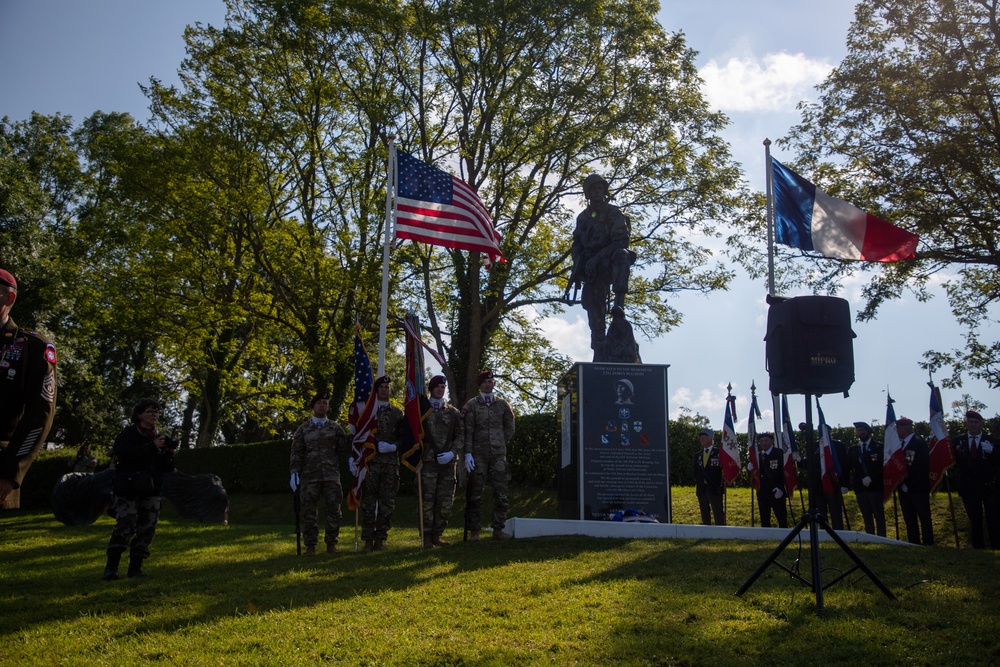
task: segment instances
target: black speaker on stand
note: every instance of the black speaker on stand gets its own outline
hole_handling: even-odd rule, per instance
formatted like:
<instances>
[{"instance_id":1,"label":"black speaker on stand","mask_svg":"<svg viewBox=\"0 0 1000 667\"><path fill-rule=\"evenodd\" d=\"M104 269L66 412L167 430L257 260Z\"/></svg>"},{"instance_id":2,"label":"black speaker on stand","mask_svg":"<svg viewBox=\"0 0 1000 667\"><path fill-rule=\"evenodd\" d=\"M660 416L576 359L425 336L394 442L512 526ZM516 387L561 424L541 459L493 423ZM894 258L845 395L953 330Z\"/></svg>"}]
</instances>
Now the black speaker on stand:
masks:
<instances>
[{"instance_id":1,"label":"black speaker on stand","mask_svg":"<svg viewBox=\"0 0 1000 667\"><path fill-rule=\"evenodd\" d=\"M818 440L813 435L812 396L841 392L846 396L854 380L853 340L856 336L851 329L849 305L845 300L834 297L812 296L785 298L768 296L769 308L766 339L766 352L771 394L805 394L807 470L809 509L779 545L740 588L735 595L742 596L772 563L814 590L818 614L823 612L823 592L860 568L889 599L896 599L892 593L829 525L825 516L817 510L817 499L821 489ZM823 586L818 534L821 527L853 561L855 566ZM775 559L807 526L810 533L811 581Z\"/></svg>"}]
</instances>

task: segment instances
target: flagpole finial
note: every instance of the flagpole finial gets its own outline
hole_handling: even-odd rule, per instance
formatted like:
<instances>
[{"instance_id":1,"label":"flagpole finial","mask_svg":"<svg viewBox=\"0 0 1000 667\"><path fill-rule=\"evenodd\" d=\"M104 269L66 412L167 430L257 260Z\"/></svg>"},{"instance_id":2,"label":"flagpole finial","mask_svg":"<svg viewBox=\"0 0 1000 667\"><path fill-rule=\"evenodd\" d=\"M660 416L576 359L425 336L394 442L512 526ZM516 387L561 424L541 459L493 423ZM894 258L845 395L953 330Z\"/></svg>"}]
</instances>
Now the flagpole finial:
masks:
<instances>
[{"instance_id":1,"label":"flagpole finial","mask_svg":"<svg viewBox=\"0 0 1000 667\"><path fill-rule=\"evenodd\" d=\"M727 392L730 393L731 393L732 386L730 382L728 385L727 383Z\"/></svg>"},{"instance_id":2,"label":"flagpole finial","mask_svg":"<svg viewBox=\"0 0 1000 667\"><path fill-rule=\"evenodd\" d=\"M765 138L764 142L763 140L763 145L766 146L770 146L772 142L771 141L769 138Z\"/></svg>"},{"instance_id":3,"label":"flagpole finial","mask_svg":"<svg viewBox=\"0 0 1000 667\"><path fill-rule=\"evenodd\" d=\"M751 387L751 392L754 393L756 389L754 380L752 380Z\"/></svg>"}]
</instances>

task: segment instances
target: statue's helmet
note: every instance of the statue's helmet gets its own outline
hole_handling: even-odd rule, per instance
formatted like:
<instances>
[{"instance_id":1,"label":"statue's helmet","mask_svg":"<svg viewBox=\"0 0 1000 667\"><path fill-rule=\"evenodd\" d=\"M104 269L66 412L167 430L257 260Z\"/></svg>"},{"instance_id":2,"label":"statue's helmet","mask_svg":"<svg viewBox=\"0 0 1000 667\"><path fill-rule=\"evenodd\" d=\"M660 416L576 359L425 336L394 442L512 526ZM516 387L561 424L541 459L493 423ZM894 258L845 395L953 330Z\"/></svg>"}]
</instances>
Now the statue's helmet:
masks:
<instances>
[{"instance_id":1,"label":"statue's helmet","mask_svg":"<svg viewBox=\"0 0 1000 667\"><path fill-rule=\"evenodd\" d=\"M592 188L599 185L602 186L605 192L609 192L609 184L603 177L597 174L591 174L586 177L583 183L584 194L588 195Z\"/></svg>"}]
</instances>

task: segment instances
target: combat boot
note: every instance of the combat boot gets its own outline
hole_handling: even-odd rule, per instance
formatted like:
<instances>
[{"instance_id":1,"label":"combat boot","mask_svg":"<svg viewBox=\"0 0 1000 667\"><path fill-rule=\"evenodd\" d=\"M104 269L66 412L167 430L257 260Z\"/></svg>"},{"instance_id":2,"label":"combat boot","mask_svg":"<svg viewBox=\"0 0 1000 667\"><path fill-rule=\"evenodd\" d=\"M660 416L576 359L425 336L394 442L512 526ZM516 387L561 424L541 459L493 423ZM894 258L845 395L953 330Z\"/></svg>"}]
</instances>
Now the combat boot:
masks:
<instances>
[{"instance_id":1,"label":"combat boot","mask_svg":"<svg viewBox=\"0 0 1000 667\"><path fill-rule=\"evenodd\" d=\"M430 535L425 535L423 539L423 549L431 549L435 546L433 539Z\"/></svg>"},{"instance_id":2,"label":"combat boot","mask_svg":"<svg viewBox=\"0 0 1000 667\"><path fill-rule=\"evenodd\" d=\"M379 539L374 540L373 550L376 551L380 551L384 549L384 544L383 540Z\"/></svg>"},{"instance_id":3,"label":"combat boot","mask_svg":"<svg viewBox=\"0 0 1000 667\"><path fill-rule=\"evenodd\" d=\"M117 553L115 554L108 554L106 566L103 576L103 580L108 581L117 580L119 577L118 571L121 557L121 553Z\"/></svg>"},{"instance_id":4,"label":"combat boot","mask_svg":"<svg viewBox=\"0 0 1000 667\"><path fill-rule=\"evenodd\" d=\"M492 538L496 540L503 540L510 539L510 535L504 533L502 529L494 529L492 533Z\"/></svg>"},{"instance_id":5,"label":"combat boot","mask_svg":"<svg viewBox=\"0 0 1000 667\"><path fill-rule=\"evenodd\" d=\"M315 555L316 553L316 545L307 545L305 552L305 555Z\"/></svg>"},{"instance_id":6,"label":"combat boot","mask_svg":"<svg viewBox=\"0 0 1000 667\"><path fill-rule=\"evenodd\" d=\"M470 531L469 541L474 542L478 542L480 539L480 531L478 530L474 530Z\"/></svg>"},{"instance_id":7,"label":"combat boot","mask_svg":"<svg viewBox=\"0 0 1000 667\"><path fill-rule=\"evenodd\" d=\"M438 547L448 546L449 542L443 540L440 535L436 535L432 537L431 543L435 546Z\"/></svg>"},{"instance_id":8,"label":"combat boot","mask_svg":"<svg viewBox=\"0 0 1000 667\"><path fill-rule=\"evenodd\" d=\"M330 554L335 553L336 553L337 549L336 545L331 543L326 545L326 553Z\"/></svg>"},{"instance_id":9,"label":"combat boot","mask_svg":"<svg viewBox=\"0 0 1000 667\"><path fill-rule=\"evenodd\" d=\"M127 573L128 578L144 577L148 576L142 571L141 567L144 559L141 557L134 556L130 557L129 566Z\"/></svg>"},{"instance_id":10,"label":"combat boot","mask_svg":"<svg viewBox=\"0 0 1000 667\"><path fill-rule=\"evenodd\" d=\"M362 550L365 553L371 552L373 549L373 544L372 540L365 540L364 542L364 546Z\"/></svg>"}]
</instances>

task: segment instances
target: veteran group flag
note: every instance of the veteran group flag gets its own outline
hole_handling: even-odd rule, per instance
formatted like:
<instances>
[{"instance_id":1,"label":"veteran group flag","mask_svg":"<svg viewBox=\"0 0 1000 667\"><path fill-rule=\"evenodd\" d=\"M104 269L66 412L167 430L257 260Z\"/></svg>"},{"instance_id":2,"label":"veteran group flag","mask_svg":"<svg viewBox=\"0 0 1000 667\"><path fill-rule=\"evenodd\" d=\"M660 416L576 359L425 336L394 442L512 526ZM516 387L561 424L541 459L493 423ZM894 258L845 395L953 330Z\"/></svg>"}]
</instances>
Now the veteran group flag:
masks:
<instances>
[{"instance_id":1,"label":"veteran group flag","mask_svg":"<svg viewBox=\"0 0 1000 667\"><path fill-rule=\"evenodd\" d=\"M727 484L732 483L739 474L741 466L738 445L734 425L734 410L731 406L735 403L735 396L727 396L721 447L720 451L720 460L723 470L723 478Z\"/></svg>"},{"instance_id":2,"label":"veteran group flag","mask_svg":"<svg viewBox=\"0 0 1000 667\"><path fill-rule=\"evenodd\" d=\"M929 456L930 470L929 475L931 488L931 492L935 491L943 479L946 471L955 464L954 454L948 431L944 421L942 402L940 391L932 382L927 382L931 390L929 406L931 436L929 443Z\"/></svg>"},{"instance_id":3,"label":"veteran group flag","mask_svg":"<svg viewBox=\"0 0 1000 667\"><path fill-rule=\"evenodd\" d=\"M898 485L905 479L907 472L905 461L900 439L897 430L896 417L893 405L894 401L887 393L886 424L884 438L883 479L884 487L884 498L889 498Z\"/></svg>"}]
</instances>

